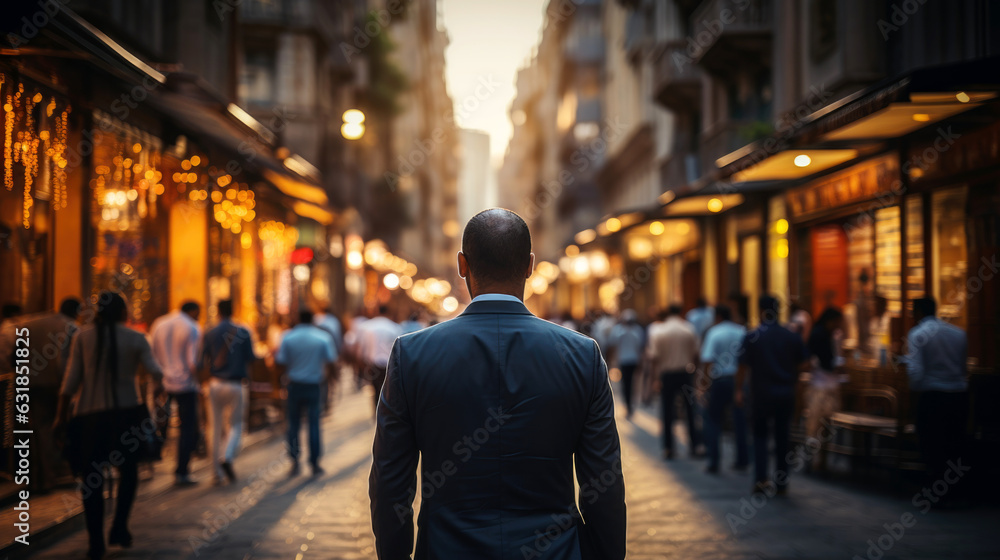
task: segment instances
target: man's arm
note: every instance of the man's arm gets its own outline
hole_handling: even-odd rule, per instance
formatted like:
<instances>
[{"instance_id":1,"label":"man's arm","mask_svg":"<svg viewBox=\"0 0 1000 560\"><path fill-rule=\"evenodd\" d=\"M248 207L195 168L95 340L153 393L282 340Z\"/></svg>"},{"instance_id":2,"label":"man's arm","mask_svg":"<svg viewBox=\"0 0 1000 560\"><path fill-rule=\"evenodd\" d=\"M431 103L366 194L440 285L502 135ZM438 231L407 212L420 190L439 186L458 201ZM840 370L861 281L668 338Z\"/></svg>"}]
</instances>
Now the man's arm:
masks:
<instances>
[{"instance_id":1,"label":"man's arm","mask_svg":"<svg viewBox=\"0 0 1000 560\"><path fill-rule=\"evenodd\" d=\"M580 487L580 511L585 523L581 526L583 557L604 560L616 560L625 558L626 528L626 507L624 499L624 485L619 437L614 418L614 405L607 368L595 342L594 347L595 376L593 393L584 427L575 451L575 461L577 477ZM614 479L609 485L605 482L610 478Z\"/></svg>"},{"instance_id":2,"label":"man's arm","mask_svg":"<svg viewBox=\"0 0 1000 560\"><path fill-rule=\"evenodd\" d=\"M400 377L400 346L397 339L391 350L385 379L377 408L376 429L373 447L373 463L369 481L369 494L371 502L371 513L377 559L382 560L410 559L414 540L413 503L417 480L416 472L419 456L414 429Z\"/></svg>"},{"instance_id":3,"label":"man's arm","mask_svg":"<svg viewBox=\"0 0 1000 560\"><path fill-rule=\"evenodd\" d=\"M915 387L919 386L924 376L924 371L922 355L922 346L926 341L926 336L919 332L916 332L918 328L912 328L908 334L907 339L907 353L906 357L907 373L910 379L910 386Z\"/></svg>"}]
</instances>

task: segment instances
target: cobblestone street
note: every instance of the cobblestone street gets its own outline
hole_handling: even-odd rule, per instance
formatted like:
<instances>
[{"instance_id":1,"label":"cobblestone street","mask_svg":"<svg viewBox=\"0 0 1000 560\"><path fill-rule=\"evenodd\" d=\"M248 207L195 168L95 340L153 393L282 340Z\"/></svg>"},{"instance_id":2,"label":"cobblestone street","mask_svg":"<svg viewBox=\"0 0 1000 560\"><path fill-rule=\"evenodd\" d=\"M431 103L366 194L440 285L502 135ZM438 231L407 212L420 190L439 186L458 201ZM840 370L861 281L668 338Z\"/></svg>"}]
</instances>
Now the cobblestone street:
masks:
<instances>
[{"instance_id":1,"label":"cobblestone street","mask_svg":"<svg viewBox=\"0 0 1000 560\"><path fill-rule=\"evenodd\" d=\"M703 473L704 462L683 458L666 464L660 458L655 410L639 410L632 420L618 419L622 439L629 519L629 559L687 558L709 559L792 558L983 558L1000 556L1000 543L985 537L1000 520L1000 514L995 509L923 514L907 500L848 490L842 482L827 482L808 475L794 476L789 497L764 501L749 494L750 474L729 472L713 478ZM342 395L334 414L325 420L325 475L316 479L305 475L288 480L282 442L278 440L253 448L236 462L240 482L229 487L212 487L205 481L193 488L175 489L137 503L131 524L136 546L128 550L113 549L108 558L319 559L374 559L367 493L372 427L369 398L359 392ZM83 557L85 534L80 530L32 557L47 559ZM889 533L884 524L894 526L907 511L916 518L911 527ZM881 538L882 549L867 550Z\"/></svg>"}]
</instances>

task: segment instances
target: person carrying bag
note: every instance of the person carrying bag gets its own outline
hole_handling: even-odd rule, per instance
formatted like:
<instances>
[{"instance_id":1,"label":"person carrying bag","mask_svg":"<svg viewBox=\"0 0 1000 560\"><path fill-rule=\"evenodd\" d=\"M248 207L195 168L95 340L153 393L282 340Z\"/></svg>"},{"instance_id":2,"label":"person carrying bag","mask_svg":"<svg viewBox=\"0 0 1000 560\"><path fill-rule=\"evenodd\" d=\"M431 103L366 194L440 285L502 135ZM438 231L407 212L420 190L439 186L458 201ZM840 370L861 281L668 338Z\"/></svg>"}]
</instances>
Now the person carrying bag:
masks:
<instances>
[{"instance_id":1,"label":"person carrying bag","mask_svg":"<svg viewBox=\"0 0 1000 560\"><path fill-rule=\"evenodd\" d=\"M108 544L129 547L133 541L128 529L128 520L138 486L138 462L157 455L155 426L136 388L136 376L140 364L153 376L156 394L162 392L162 371L154 359L149 344L142 334L123 325L127 317L127 305L120 294L106 291L99 295L96 324L83 327L73 340L60 394L60 399L54 431L65 434L64 454L79 479L89 539L89 559L102 559L106 549L103 531L105 470L115 468L120 472L114 520L109 535Z\"/></svg>"}]
</instances>

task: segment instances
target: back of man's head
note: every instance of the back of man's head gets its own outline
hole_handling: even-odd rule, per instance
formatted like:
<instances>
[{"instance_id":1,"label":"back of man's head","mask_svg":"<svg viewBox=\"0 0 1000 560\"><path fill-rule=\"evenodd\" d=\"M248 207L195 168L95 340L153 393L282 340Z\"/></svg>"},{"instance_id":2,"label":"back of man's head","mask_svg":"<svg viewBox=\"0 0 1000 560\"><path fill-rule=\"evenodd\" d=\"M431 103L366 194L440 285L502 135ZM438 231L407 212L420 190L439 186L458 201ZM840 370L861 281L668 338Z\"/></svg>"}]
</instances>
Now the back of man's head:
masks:
<instances>
[{"instance_id":1,"label":"back of man's head","mask_svg":"<svg viewBox=\"0 0 1000 560\"><path fill-rule=\"evenodd\" d=\"M675 303L670 305L667 310L667 316L680 316L682 313L682 307L678 304Z\"/></svg>"},{"instance_id":2,"label":"back of man's head","mask_svg":"<svg viewBox=\"0 0 1000 560\"><path fill-rule=\"evenodd\" d=\"M928 297L920 298L913 300L914 315L918 320L927 317L932 317L936 315L936 302L934 298Z\"/></svg>"},{"instance_id":3,"label":"back of man's head","mask_svg":"<svg viewBox=\"0 0 1000 560\"><path fill-rule=\"evenodd\" d=\"M81 302L79 299L72 297L68 297L61 302L59 310L59 313L69 318L74 319L78 317L81 306Z\"/></svg>"},{"instance_id":4,"label":"back of man's head","mask_svg":"<svg viewBox=\"0 0 1000 560\"><path fill-rule=\"evenodd\" d=\"M198 313L200 310L200 304L194 301L189 300L182 303L180 308L182 312L187 314Z\"/></svg>"},{"instance_id":5,"label":"back of man's head","mask_svg":"<svg viewBox=\"0 0 1000 560\"><path fill-rule=\"evenodd\" d=\"M779 301L774 297L765 295L760 297L758 301L760 317L763 323L772 323L778 320L779 306Z\"/></svg>"},{"instance_id":6,"label":"back of man's head","mask_svg":"<svg viewBox=\"0 0 1000 560\"><path fill-rule=\"evenodd\" d=\"M718 321L730 321L732 317L732 310L730 306L723 304L718 304L715 308L715 316Z\"/></svg>"},{"instance_id":7,"label":"back of man's head","mask_svg":"<svg viewBox=\"0 0 1000 560\"><path fill-rule=\"evenodd\" d=\"M218 312L221 317L226 318L231 318L233 314L233 305L232 300L224 300L219 302L218 307Z\"/></svg>"},{"instance_id":8,"label":"back of man's head","mask_svg":"<svg viewBox=\"0 0 1000 560\"><path fill-rule=\"evenodd\" d=\"M468 263L470 275L483 285L496 285L511 284L524 281L530 261L531 247L530 233L527 225L521 217L509 210L498 208L481 211L470 219L465 228L462 243L462 250Z\"/></svg>"},{"instance_id":9,"label":"back of man's head","mask_svg":"<svg viewBox=\"0 0 1000 560\"><path fill-rule=\"evenodd\" d=\"M311 310L306 309L299 312L299 324L313 324L314 315Z\"/></svg>"}]
</instances>

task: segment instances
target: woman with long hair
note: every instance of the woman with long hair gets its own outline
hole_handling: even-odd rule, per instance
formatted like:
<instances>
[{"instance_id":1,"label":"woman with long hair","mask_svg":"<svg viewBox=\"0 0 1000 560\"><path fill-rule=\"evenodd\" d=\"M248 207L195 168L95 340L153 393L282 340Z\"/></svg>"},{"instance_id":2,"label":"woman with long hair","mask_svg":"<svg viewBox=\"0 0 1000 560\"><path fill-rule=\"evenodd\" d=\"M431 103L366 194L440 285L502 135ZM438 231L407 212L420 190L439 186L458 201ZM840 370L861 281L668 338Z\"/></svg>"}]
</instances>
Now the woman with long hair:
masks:
<instances>
[{"instance_id":1,"label":"woman with long hair","mask_svg":"<svg viewBox=\"0 0 1000 560\"><path fill-rule=\"evenodd\" d=\"M839 409L841 404L840 385L840 374L843 363L840 348L843 332L844 317L842 311L829 306L821 314L813 326L809 335L807 347L811 364L811 378L806 397L807 404L806 433L807 437L817 439L823 424ZM825 451L820 444L819 452L814 456L812 467L818 471L825 467Z\"/></svg>"},{"instance_id":2,"label":"woman with long hair","mask_svg":"<svg viewBox=\"0 0 1000 560\"><path fill-rule=\"evenodd\" d=\"M55 429L65 428L68 458L75 474L79 477L89 539L89 559L94 560L102 558L106 549L103 533L105 468L116 467L120 475L115 513L107 544L125 547L132 546L132 537L128 529L128 521L138 484L138 461L143 450L144 431L153 429L139 397L136 380L140 364L153 376L157 393L162 391L162 373L143 334L123 326L128 314L125 301L119 294L107 291L99 295L95 324L82 327L72 340L69 359L63 381ZM70 410L74 396L77 400Z\"/></svg>"}]
</instances>

